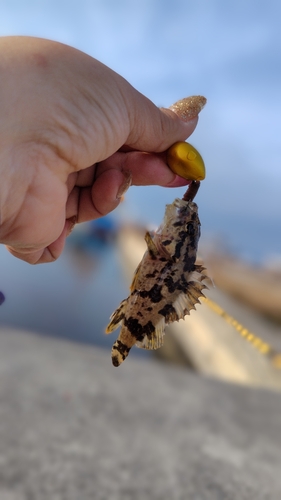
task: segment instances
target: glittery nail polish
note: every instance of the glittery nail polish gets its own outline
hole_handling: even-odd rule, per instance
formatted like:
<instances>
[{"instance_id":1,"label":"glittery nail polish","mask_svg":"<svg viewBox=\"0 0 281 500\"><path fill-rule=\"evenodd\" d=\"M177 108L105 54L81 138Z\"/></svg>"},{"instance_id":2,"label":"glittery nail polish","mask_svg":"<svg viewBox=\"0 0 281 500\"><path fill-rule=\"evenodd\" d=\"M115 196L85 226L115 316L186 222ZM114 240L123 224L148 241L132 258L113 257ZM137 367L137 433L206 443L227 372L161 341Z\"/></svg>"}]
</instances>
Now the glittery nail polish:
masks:
<instances>
[{"instance_id":1,"label":"glittery nail polish","mask_svg":"<svg viewBox=\"0 0 281 500\"><path fill-rule=\"evenodd\" d=\"M188 121L194 118L198 115L205 105L207 101L205 97L201 96L189 96L191 97L184 98L178 101L169 108L171 110L176 113L178 117L184 121Z\"/></svg>"}]
</instances>

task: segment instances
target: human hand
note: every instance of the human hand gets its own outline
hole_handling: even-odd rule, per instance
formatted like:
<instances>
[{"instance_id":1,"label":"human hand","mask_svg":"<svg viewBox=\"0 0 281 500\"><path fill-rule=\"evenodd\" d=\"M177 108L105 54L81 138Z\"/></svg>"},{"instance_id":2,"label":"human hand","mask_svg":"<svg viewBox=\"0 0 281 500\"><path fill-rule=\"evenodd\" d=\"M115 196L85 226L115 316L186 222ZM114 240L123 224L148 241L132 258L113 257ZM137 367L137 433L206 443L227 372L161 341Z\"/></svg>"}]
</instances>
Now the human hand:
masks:
<instances>
[{"instance_id":1,"label":"human hand","mask_svg":"<svg viewBox=\"0 0 281 500\"><path fill-rule=\"evenodd\" d=\"M189 112L184 121L171 110L158 108L120 76L93 58L73 48L51 41L26 37L8 37L0 39L0 66L1 78L0 101L0 165L1 173L0 196L0 240L14 256L33 264L54 261L61 253L67 236L75 223L97 218L108 213L118 206L122 194L129 184L129 179L135 185L156 184L169 187L184 185L186 181L175 175L165 163L165 150L175 142L184 140L195 130L199 109Z\"/></svg>"}]
</instances>

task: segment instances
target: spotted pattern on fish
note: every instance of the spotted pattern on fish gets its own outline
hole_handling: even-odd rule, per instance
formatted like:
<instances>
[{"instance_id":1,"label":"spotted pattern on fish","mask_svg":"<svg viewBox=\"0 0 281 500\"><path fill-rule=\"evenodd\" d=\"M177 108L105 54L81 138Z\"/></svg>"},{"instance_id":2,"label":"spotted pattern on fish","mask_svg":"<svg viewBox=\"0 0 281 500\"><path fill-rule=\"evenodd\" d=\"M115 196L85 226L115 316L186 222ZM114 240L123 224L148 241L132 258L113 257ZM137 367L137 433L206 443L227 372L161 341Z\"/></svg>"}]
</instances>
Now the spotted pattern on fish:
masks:
<instances>
[{"instance_id":1,"label":"spotted pattern on fish","mask_svg":"<svg viewBox=\"0 0 281 500\"><path fill-rule=\"evenodd\" d=\"M112 361L114 366L119 366L125 359L134 345L147 349L158 349L163 343L165 325L184 318L199 301L200 296L204 296L202 290L207 287L203 282L207 277L204 273L204 267L195 263L200 232L200 221L198 215L198 207L192 200L198 189L194 182L182 199L176 199L173 203L166 206L164 221L154 234L146 232L145 238L147 245L147 250L135 272L129 297L123 301L112 315L105 333L110 333L121 325L121 329L118 339L114 344L112 350Z\"/></svg>"}]
</instances>

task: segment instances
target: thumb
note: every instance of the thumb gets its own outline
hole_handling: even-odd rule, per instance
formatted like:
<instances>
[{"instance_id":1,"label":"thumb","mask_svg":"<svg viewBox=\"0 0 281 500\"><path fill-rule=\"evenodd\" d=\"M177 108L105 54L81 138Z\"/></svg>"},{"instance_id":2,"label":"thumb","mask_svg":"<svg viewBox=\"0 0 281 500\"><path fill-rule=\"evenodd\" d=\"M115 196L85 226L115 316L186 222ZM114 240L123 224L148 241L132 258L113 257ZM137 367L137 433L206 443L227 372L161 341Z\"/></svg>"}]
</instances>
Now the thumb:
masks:
<instances>
[{"instance_id":1,"label":"thumb","mask_svg":"<svg viewBox=\"0 0 281 500\"><path fill-rule=\"evenodd\" d=\"M157 108L151 101L141 94L138 94L138 98L134 97L133 105L130 109L130 117L131 129L127 140L126 145L134 149L150 152L163 152L173 143L187 139L192 133L196 127L198 120L198 115L206 103L206 98L202 96L192 96L178 101L168 109L164 108Z\"/></svg>"}]
</instances>

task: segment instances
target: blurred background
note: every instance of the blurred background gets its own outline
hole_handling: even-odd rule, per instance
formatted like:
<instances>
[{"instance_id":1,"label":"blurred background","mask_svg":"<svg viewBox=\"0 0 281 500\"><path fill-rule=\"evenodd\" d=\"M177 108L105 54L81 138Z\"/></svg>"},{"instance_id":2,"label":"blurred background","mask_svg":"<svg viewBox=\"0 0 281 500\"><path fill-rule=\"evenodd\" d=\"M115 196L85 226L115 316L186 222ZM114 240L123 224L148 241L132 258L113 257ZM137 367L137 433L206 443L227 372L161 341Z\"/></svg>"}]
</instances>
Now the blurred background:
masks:
<instances>
[{"instance_id":1,"label":"blurred background","mask_svg":"<svg viewBox=\"0 0 281 500\"><path fill-rule=\"evenodd\" d=\"M186 0L78 0L0 0L0 35L30 35L56 40L75 47L98 59L119 73L157 105L167 107L182 97L197 94L205 95L209 101L200 116L198 127L189 140L200 152L205 160L207 175L196 198L202 225L201 252L217 285L275 322L280 333L281 309L281 170L280 166L281 76L281 38L280 23L281 7L278 0L269 2L209 0L194 1ZM123 204L101 224L84 225L74 231L61 258L55 264L32 267L11 257L4 248L0 247L0 288L7 298L0 311L0 325L10 325L88 343L111 346L114 336L106 337L103 332L110 314L128 293L128 283L121 264L123 257L117 242L124 226L154 227L161 222L166 204L183 195L183 189L166 189L154 187L133 188L129 191ZM150 355L134 348L132 355ZM250 300L254 289L258 297L257 301ZM271 291L276 304L272 313ZM263 308L267 300L270 311Z\"/></svg>"}]
</instances>

